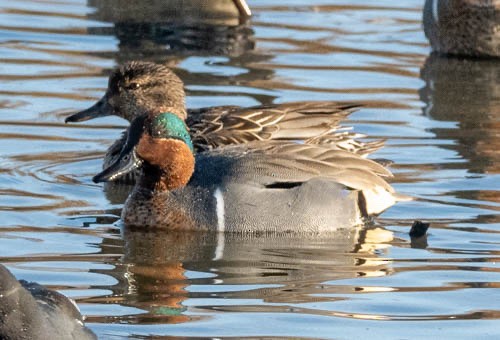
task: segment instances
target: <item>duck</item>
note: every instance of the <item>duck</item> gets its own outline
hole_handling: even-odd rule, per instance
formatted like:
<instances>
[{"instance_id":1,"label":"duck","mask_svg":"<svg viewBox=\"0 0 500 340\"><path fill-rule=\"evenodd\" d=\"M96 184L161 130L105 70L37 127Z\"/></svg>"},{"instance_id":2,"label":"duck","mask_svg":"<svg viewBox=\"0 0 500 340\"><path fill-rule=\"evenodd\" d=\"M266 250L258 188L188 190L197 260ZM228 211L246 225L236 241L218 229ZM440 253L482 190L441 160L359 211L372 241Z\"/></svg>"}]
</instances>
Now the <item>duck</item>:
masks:
<instances>
[{"instance_id":1,"label":"duck","mask_svg":"<svg viewBox=\"0 0 500 340\"><path fill-rule=\"evenodd\" d=\"M60 293L46 288L36 283L22 280L18 281L4 265L0 264L0 339L74 339L89 340L97 339L96 335L83 324L83 318L75 303Z\"/></svg>"},{"instance_id":2,"label":"duck","mask_svg":"<svg viewBox=\"0 0 500 340\"><path fill-rule=\"evenodd\" d=\"M199 153L228 145L245 144L254 141L266 141L281 140L306 141L311 144L319 140L324 144L327 136L331 148L348 151L365 157L382 147L384 141L359 142L359 138L363 135L350 132L348 127L342 127L339 123L361 106L359 104L328 101L298 102L241 107L232 105L190 109L186 109L184 83L170 68L165 65L142 61L130 61L114 69L109 76L107 89L103 97L90 107L67 117L65 123L82 122L91 119L112 115L118 116L130 122L146 113L157 113L170 112L184 121L190 134L194 149ZM103 170L116 161L126 141L126 130L119 139L111 145L104 157ZM131 173L127 176L123 176L120 181L134 183L136 173Z\"/></svg>"},{"instance_id":3,"label":"duck","mask_svg":"<svg viewBox=\"0 0 500 340\"><path fill-rule=\"evenodd\" d=\"M138 3L121 0L92 0L92 7L96 10L88 15L90 19L101 21L117 23L136 23L140 22L157 23L166 23L177 22L185 24L202 23L209 23L221 25L235 25L250 18L252 14L249 6L245 0L178 0L172 1L152 0L142 3Z\"/></svg>"},{"instance_id":4,"label":"duck","mask_svg":"<svg viewBox=\"0 0 500 340\"><path fill-rule=\"evenodd\" d=\"M174 112L165 111L160 113L154 111L135 117L127 131L125 143L114 163L92 178L96 183L113 181L127 173L137 170L139 174L131 193L122 208L121 219L125 227L148 229L183 230L204 230L220 232L281 233L313 233L333 231L362 224L371 216L378 214L394 204L399 198L393 187L385 180L393 174L381 164L352 152L339 149L329 142L330 137L328 133L316 138L313 143L284 140L254 140L244 143L224 145L197 153L187 126L182 118Z\"/></svg>"},{"instance_id":5,"label":"duck","mask_svg":"<svg viewBox=\"0 0 500 340\"><path fill-rule=\"evenodd\" d=\"M433 50L439 54L473 57L500 57L500 1L496 0L426 0L423 12L423 22L425 34L429 41Z\"/></svg>"}]
</instances>

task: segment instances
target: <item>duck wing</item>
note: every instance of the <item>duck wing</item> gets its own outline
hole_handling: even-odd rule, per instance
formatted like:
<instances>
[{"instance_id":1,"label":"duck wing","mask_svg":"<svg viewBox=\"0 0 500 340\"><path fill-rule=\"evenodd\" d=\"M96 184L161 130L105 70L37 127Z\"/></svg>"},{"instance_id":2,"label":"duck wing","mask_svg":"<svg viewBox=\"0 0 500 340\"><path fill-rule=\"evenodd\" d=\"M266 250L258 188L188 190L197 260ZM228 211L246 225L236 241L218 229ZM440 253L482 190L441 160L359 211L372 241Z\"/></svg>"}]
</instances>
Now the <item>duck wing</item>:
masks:
<instances>
[{"instance_id":1,"label":"duck wing","mask_svg":"<svg viewBox=\"0 0 500 340\"><path fill-rule=\"evenodd\" d=\"M331 149L329 145L313 144L299 144L291 142L272 142L255 142L244 145L229 146L213 150L205 154L210 157L224 157L235 160L224 171L228 174L227 178L238 181L251 182L270 189L286 189L295 187L316 178L326 179L341 184L351 190L356 190L362 193L366 212L370 214L377 214L394 204L397 200L395 191L383 178L392 177L392 173L381 164L344 150Z\"/></svg>"},{"instance_id":2,"label":"duck wing","mask_svg":"<svg viewBox=\"0 0 500 340\"><path fill-rule=\"evenodd\" d=\"M353 142L354 138L363 137L363 135L355 134L340 126L340 122L348 117L360 105L349 103L341 103L325 101L317 102L299 102L243 108L235 106L227 106L190 110L186 122L189 127L193 141L198 150L203 151L229 145L249 143L255 141L284 140L293 141L304 141L311 144L330 144L349 151L363 154L367 154L379 148L384 143L380 141L372 143Z\"/></svg>"}]
</instances>

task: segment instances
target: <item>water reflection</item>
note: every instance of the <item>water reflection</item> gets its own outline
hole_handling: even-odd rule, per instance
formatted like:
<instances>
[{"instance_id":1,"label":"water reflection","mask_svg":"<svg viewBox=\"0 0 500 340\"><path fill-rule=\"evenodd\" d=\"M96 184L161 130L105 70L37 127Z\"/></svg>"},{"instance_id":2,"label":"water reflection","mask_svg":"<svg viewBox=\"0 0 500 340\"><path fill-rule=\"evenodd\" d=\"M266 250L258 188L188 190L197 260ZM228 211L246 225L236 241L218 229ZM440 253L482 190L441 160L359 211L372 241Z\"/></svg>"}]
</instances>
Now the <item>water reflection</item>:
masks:
<instances>
[{"instance_id":1,"label":"water reflection","mask_svg":"<svg viewBox=\"0 0 500 340\"><path fill-rule=\"evenodd\" d=\"M429 130L436 135L435 139L441 141L439 147L456 152L446 159L441 159L435 169L442 172L443 176L448 176L448 183L445 191L434 186L432 194L444 197L456 205L461 204L465 207L478 207L477 213L467 218L463 217L462 223L474 225L479 224L497 223L500 219L494 212L498 210L496 203L500 202L500 193L493 189L494 178L487 176L500 173L500 137L498 133L500 126L500 64L497 60L452 58L441 57L436 54L430 54L421 70L421 78L425 81L425 85L419 92L421 100L425 103L423 114L436 121Z\"/></svg>"},{"instance_id":2,"label":"water reflection","mask_svg":"<svg viewBox=\"0 0 500 340\"><path fill-rule=\"evenodd\" d=\"M329 285L325 281L365 277L384 276L391 272L390 261L381 257L393 237L392 232L377 228L350 228L326 235L258 235L224 234L197 232L167 233L160 231L148 231L124 229L122 233L124 255L112 271L101 271L105 274L113 276L118 282L112 289L112 296L86 300L90 302L117 302L125 306L138 308L147 312L134 315L126 315L118 318L126 322L173 323L186 322L197 318L203 306L197 306L197 302L204 298L217 299L260 299L267 303L301 303L340 300L328 294L360 292L363 288ZM116 240L106 240L101 246L104 252L116 246ZM93 322L102 322L102 319L93 319ZM190 304L183 304L189 298ZM232 290L231 285L238 288Z\"/></svg>"},{"instance_id":3,"label":"water reflection","mask_svg":"<svg viewBox=\"0 0 500 340\"><path fill-rule=\"evenodd\" d=\"M454 121L458 123L457 128L436 128L432 130L438 138L447 140L451 139L457 141L456 145L446 146L455 149L462 157L469 160L466 164L470 172L477 173L500 173L500 167L500 136L498 132L500 128L500 63L495 60L471 60L452 58L443 58L436 55L429 55L421 71L421 78L426 82L426 86L420 90L420 97L426 104L424 114L440 121Z\"/></svg>"},{"instance_id":4,"label":"water reflection","mask_svg":"<svg viewBox=\"0 0 500 340\"><path fill-rule=\"evenodd\" d=\"M207 2L198 0L182 1L159 1L161 0L135 2L122 0L89 0L88 5L96 9L95 13L89 14L89 18L103 22L113 23L113 27L99 27L89 28L89 34L115 36L118 40L118 46L119 50L115 58L118 64L132 60L145 60L159 62L169 61L176 63L181 56L196 55L224 55L236 57L254 48L253 32L248 21L240 15L233 1L229 0Z\"/></svg>"}]
</instances>

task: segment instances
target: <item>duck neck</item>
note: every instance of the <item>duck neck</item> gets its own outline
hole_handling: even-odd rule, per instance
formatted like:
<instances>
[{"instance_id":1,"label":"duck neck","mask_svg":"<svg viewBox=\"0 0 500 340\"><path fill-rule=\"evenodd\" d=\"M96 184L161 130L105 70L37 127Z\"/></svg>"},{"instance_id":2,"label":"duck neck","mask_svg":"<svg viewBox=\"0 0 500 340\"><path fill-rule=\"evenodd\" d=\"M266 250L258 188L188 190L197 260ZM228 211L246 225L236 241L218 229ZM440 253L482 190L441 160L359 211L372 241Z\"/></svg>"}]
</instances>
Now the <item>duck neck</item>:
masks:
<instances>
[{"instance_id":1,"label":"duck neck","mask_svg":"<svg viewBox=\"0 0 500 340\"><path fill-rule=\"evenodd\" d=\"M184 103L179 103L179 105L175 105L161 106L152 111L152 113L150 110L150 115L151 113L154 115L158 115L162 113L167 112L171 113L175 115L184 121L187 117L187 112Z\"/></svg>"},{"instance_id":2,"label":"duck neck","mask_svg":"<svg viewBox=\"0 0 500 340\"><path fill-rule=\"evenodd\" d=\"M137 152L146 162L143 172L138 185L154 192L161 192L174 190L185 186L189 181L194 171L195 159L194 155L191 149L184 141L177 139L158 139L147 135L142 137L137 148Z\"/></svg>"},{"instance_id":3,"label":"duck neck","mask_svg":"<svg viewBox=\"0 0 500 340\"><path fill-rule=\"evenodd\" d=\"M147 106L136 108L137 109L129 114L124 113L124 118L131 122L137 117L142 115L146 115L150 117L154 117L166 112L171 113L178 117L184 122L187 117L187 112L183 103L178 105L163 105L152 107Z\"/></svg>"},{"instance_id":4,"label":"duck neck","mask_svg":"<svg viewBox=\"0 0 500 340\"><path fill-rule=\"evenodd\" d=\"M150 165L151 164L145 164L143 167L142 172L137 181L137 188L144 189L151 193L159 193L172 190L168 187L169 178L159 167Z\"/></svg>"}]
</instances>

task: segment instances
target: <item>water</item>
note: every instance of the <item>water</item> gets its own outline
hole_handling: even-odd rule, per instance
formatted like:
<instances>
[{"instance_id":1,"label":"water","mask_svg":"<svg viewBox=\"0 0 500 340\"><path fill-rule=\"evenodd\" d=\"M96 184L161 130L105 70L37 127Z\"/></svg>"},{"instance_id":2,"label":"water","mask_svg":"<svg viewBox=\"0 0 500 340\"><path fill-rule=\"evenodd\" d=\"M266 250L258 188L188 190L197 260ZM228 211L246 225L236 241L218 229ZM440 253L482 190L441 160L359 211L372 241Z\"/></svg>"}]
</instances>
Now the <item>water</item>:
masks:
<instances>
[{"instance_id":1,"label":"water","mask_svg":"<svg viewBox=\"0 0 500 340\"><path fill-rule=\"evenodd\" d=\"M141 10L98 0L1 1L0 6L0 205L0 258L18 278L36 281L74 298L87 318L87 325L103 339L142 338L149 336L355 338L499 338L499 307L500 180L500 62L449 60L432 57L421 27L421 1L307 1L248 1L254 12L252 23L234 27L235 22L167 23L161 8ZM64 125L64 118L71 112L87 107L102 95L111 67L130 59L152 60L170 64L187 84L189 107L230 104L243 106L299 100L347 100L365 104L346 122L357 131L388 142L374 157L394 160L394 186L401 192L418 197L419 201L399 203L380 216L374 225L324 237L240 237L225 235L144 233L122 230L116 222L127 191L105 190L90 180L100 169L102 154L128 123L114 116L78 125ZM427 239L411 240L407 232L414 219L431 222ZM120 8L122 15L124 22L117 22L115 9Z\"/></svg>"}]
</instances>

